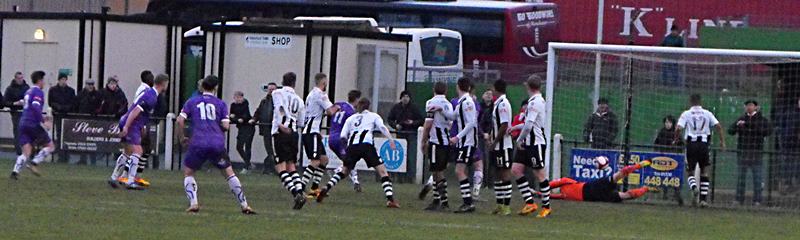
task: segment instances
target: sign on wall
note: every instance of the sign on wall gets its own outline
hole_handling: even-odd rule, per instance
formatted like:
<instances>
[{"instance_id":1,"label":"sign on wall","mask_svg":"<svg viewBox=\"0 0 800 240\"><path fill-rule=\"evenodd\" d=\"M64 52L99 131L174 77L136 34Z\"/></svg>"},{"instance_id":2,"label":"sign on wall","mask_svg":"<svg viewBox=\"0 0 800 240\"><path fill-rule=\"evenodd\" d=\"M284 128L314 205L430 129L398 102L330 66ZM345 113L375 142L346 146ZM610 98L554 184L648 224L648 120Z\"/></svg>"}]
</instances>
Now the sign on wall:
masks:
<instances>
[{"instance_id":1,"label":"sign on wall","mask_svg":"<svg viewBox=\"0 0 800 240\"><path fill-rule=\"evenodd\" d=\"M670 187L679 188L682 184L685 166L685 159L684 154L647 152L631 152L631 164L646 160L651 160L651 166L636 171L630 174L628 178L629 185L644 185L654 187ZM579 149L572 149L570 161L570 177L578 181L587 182L611 175L619 169L623 164L623 153L615 150L607 150ZM605 156L611 161L606 169L597 169L595 159L597 156Z\"/></svg>"},{"instance_id":2,"label":"sign on wall","mask_svg":"<svg viewBox=\"0 0 800 240\"><path fill-rule=\"evenodd\" d=\"M388 172L396 172L403 173L407 172L408 152L407 150L408 146L406 139L395 139L396 150L391 150L388 138L379 137L374 138L374 145ZM342 162L333 151L329 148L328 139L328 135L323 135L323 139L322 139L329 162L326 168L335 169L342 166ZM355 168L358 170L374 170L367 167L366 162L362 160L357 163ZM303 162L303 166L307 166L310 162L305 153L303 151L302 156Z\"/></svg>"},{"instance_id":3,"label":"sign on wall","mask_svg":"<svg viewBox=\"0 0 800 240\"><path fill-rule=\"evenodd\" d=\"M120 143L121 139L118 135L120 130L118 126L118 121L108 120L74 119L62 119L62 132L60 140L61 148L68 151L89 152L116 153L121 149ZM157 144L158 127L151 125L149 129L151 134L149 136L153 147Z\"/></svg>"},{"instance_id":4,"label":"sign on wall","mask_svg":"<svg viewBox=\"0 0 800 240\"><path fill-rule=\"evenodd\" d=\"M245 43L245 47L250 48L269 48L284 49L288 49L292 48L294 39L291 35L271 35L273 34L266 35L260 34L258 35L245 35L244 38Z\"/></svg>"}]
</instances>

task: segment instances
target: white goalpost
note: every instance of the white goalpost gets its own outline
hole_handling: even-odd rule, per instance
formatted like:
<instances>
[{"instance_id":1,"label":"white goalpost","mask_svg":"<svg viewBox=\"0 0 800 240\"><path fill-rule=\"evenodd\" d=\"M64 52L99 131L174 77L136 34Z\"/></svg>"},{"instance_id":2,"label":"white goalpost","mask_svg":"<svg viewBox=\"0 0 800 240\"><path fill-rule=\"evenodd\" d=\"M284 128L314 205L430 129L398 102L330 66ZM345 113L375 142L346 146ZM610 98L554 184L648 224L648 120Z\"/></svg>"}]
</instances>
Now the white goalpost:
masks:
<instances>
[{"instance_id":1,"label":"white goalpost","mask_svg":"<svg viewBox=\"0 0 800 240\"><path fill-rule=\"evenodd\" d=\"M662 146L654 143L660 128L666 128L665 120L678 117L688 106L688 97L692 94L699 94L703 97L704 107L714 113L726 130L744 113L744 102L751 100L759 102L759 112L770 120L774 134L765 137L767 143L763 148L763 170L753 170L753 172L763 171L764 198L773 198L783 182L799 185L800 165L794 166L788 159L800 158L783 154L792 151L800 144L787 144L784 140L795 136L787 136L785 130L799 120L787 117L797 107L800 96L800 52L779 51L665 47L564 43L549 43L545 90L547 118L545 132L548 142L546 162L552 169L552 178L572 175L570 153L574 149L605 149L623 152L682 152L680 145ZM726 198L738 187L740 174L736 136L727 136L727 149L720 149L715 136L712 148L714 161L718 161L713 174L721 197ZM610 131L598 131L588 120L594 112L598 99L604 99L617 121L604 125ZM756 197L749 192L753 181L747 179L748 199ZM800 201L777 198L777 203ZM559 135L560 142L554 143L553 135Z\"/></svg>"}]
</instances>

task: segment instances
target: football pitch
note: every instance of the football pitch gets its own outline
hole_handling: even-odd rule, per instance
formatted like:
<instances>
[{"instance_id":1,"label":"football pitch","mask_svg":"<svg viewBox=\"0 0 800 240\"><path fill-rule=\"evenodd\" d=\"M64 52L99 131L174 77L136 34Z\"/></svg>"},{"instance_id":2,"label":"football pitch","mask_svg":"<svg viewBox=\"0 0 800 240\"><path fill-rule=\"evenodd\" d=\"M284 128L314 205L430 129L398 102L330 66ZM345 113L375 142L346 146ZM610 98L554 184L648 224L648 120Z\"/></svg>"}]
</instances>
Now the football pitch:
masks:
<instances>
[{"instance_id":1,"label":"football pitch","mask_svg":"<svg viewBox=\"0 0 800 240\"><path fill-rule=\"evenodd\" d=\"M26 170L17 182L4 176L0 181L0 239L521 239L525 238L542 239L800 239L800 218L797 214L772 211L763 212L723 209L700 209L668 205L588 203L553 201L554 212L549 219L537 219L532 216L495 216L490 214L494 201L478 203L478 212L466 215L422 211L426 203L416 199L417 184L396 184L394 190L402 209L385 209L382 191L372 176L363 173L364 193L354 193L349 180L342 181L323 204L310 202L300 211L291 210L291 197L280 185L277 177L257 174L240 175L249 203L260 214L253 216L242 215L224 180L216 170L212 172L202 171L197 176L201 212L197 214L184 213L187 204L182 185L184 176L178 171L146 171L145 176L154 184L146 191L131 191L109 188L105 181L111 168L54 164L47 164L42 167L44 175L36 178ZM450 184L451 209L457 207L461 202L456 184ZM511 205L517 211L521 201L516 192ZM11 170L11 161L1 160L0 169ZM493 191L484 189L481 198L493 199Z\"/></svg>"}]
</instances>

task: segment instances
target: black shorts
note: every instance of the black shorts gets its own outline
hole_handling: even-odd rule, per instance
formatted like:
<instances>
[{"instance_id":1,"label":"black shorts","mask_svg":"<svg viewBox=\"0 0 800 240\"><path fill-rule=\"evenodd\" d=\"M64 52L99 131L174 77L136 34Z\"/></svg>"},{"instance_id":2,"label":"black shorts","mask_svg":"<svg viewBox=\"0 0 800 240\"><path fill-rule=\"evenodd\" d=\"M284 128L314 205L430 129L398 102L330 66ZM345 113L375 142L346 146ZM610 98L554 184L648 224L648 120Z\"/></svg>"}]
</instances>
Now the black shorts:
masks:
<instances>
[{"instance_id":1,"label":"black shorts","mask_svg":"<svg viewBox=\"0 0 800 240\"><path fill-rule=\"evenodd\" d=\"M286 162L293 163L297 163L297 156L299 148L298 145L298 134L294 132L290 134L280 133L281 132L272 135L273 146L275 157L275 163L281 163Z\"/></svg>"},{"instance_id":2,"label":"black shorts","mask_svg":"<svg viewBox=\"0 0 800 240\"><path fill-rule=\"evenodd\" d=\"M495 164L495 167L499 169L510 169L511 167L511 158L513 149L508 148L510 149L496 150L492 150L490 153L490 158L494 160Z\"/></svg>"},{"instance_id":3,"label":"black shorts","mask_svg":"<svg viewBox=\"0 0 800 240\"><path fill-rule=\"evenodd\" d=\"M529 146L526 146L524 150L517 150L514 162L522 164L530 168L537 169L543 169L545 166L545 161L544 157L545 155L546 145L533 145Z\"/></svg>"},{"instance_id":4,"label":"black shorts","mask_svg":"<svg viewBox=\"0 0 800 240\"><path fill-rule=\"evenodd\" d=\"M318 133L313 133L309 134L304 134L302 137L302 141L303 147L307 157L311 160L317 160L326 155L322 140L322 136Z\"/></svg>"},{"instance_id":5,"label":"black shorts","mask_svg":"<svg viewBox=\"0 0 800 240\"><path fill-rule=\"evenodd\" d=\"M430 143L427 155L429 159L430 163L429 170L435 172L439 172L443 171L447 169L447 165L450 159L453 154L451 154L452 148L449 146Z\"/></svg>"},{"instance_id":6,"label":"black shorts","mask_svg":"<svg viewBox=\"0 0 800 240\"><path fill-rule=\"evenodd\" d=\"M347 156L343 162L344 166L351 170L353 170L356 164L359 160L364 159L368 167L372 168L383 164L382 160L375 149L374 145L366 143L351 145L347 147Z\"/></svg>"},{"instance_id":7,"label":"black shorts","mask_svg":"<svg viewBox=\"0 0 800 240\"><path fill-rule=\"evenodd\" d=\"M616 203L622 201L617 190L617 185L613 181L612 176L608 176L603 178L592 181L585 184L583 188L583 193L584 201L601 202L612 202Z\"/></svg>"},{"instance_id":8,"label":"black shorts","mask_svg":"<svg viewBox=\"0 0 800 240\"><path fill-rule=\"evenodd\" d=\"M474 157L475 157L477 148L473 146L467 146L469 147L464 147L458 148L457 156L455 160L457 162L455 163L469 164L473 161Z\"/></svg>"},{"instance_id":9,"label":"black shorts","mask_svg":"<svg viewBox=\"0 0 800 240\"><path fill-rule=\"evenodd\" d=\"M696 165L699 163L701 168L703 168L711 165L709 157L709 144L705 142L697 141L688 141L686 147L687 170L692 171L694 170Z\"/></svg>"}]
</instances>

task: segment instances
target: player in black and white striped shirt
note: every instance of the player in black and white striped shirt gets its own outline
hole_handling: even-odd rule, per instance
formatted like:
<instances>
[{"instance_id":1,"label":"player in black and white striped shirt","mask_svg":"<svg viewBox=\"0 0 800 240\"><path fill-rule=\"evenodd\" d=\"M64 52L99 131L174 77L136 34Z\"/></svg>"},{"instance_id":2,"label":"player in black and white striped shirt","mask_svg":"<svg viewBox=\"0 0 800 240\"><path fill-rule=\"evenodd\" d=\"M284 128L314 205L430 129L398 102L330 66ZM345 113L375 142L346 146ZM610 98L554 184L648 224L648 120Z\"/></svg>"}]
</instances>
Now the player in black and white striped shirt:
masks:
<instances>
[{"instance_id":1,"label":"player in black and white striped shirt","mask_svg":"<svg viewBox=\"0 0 800 240\"><path fill-rule=\"evenodd\" d=\"M511 160L512 144L511 137L507 132L509 128L511 120L511 106L506 96L506 82L501 79L494 82L493 87L493 93L496 98L492 112L491 111L493 127L489 133L490 137L486 144L490 151L490 158L495 161L496 179L495 177L494 188L497 206L492 214L509 215L511 211L509 206L512 192L511 173Z\"/></svg>"},{"instance_id":2,"label":"player in black and white striped shirt","mask_svg":"<svg viewBox=\"0 0 800 240\"><path fill-rule=\"evenodd\" d=\"M293 209L301 209L305 203L305 197L302 193L302 185L300 177L296 170L296 165L298 154L299 137L298 130L302 129L304 125L304 105L303 101L296 93L294 89L296 81L296 75L291 72L284 74L282 82L282 88L272 92L274 108L271 134L273 135L272 139L276 162L275 167L285 188L293 194L295 203Z\"/></svg>"},{"instance_id":3,"label":"player in black and white striped shirt","mask_svg":"<svg viewBox=\"0 0 800 240\"><path fill-rule=\"evenodd\" d=\"M711 127L715 127L716 131L719 135L719 141L723 151L725 148L724 129L712 112L702 108L701 96L697 94L690 95L690 103L692 107L688 110L683 112L678 120L675 137L683 136L686 141L687 174L689 175L687 180L692 191L695 196L694 200L698 200L698 188L694 173L697 166L699 163L700 171L699 204L702 208L708 206L707 199L710 183L707 169L711 164L709 157L709 149L712 134ZM684 135L681 135L681 131L684 131Z\"/></svg>"},{"instance_id":4,"label":"player in black and white striped shirt","mask_svg":"<svg viewBox=\"0 0 800 240\"><path fill-rule=\"evenodd\" d=\"M472 84L468 78L462 77L457 82L457 92L459 95L459 99L454 111L457 130L457 135L449 139L451 145L454 145L457 150L456 167L456 174L459 180L460 192L464 203L456 210L456 213L467 213L476 211L473 202L470 180L468 174L468 167L473 160L474 155L476 151L477 137L477 109L470 93Z\"/></svg>"},{"instance_id":5,"label":"player in black and white striped shirt","mask_svg":"<svg viewBox=\"0 0 800 240\"><path fill-rule=\"evenodd\" d=\"M359 160L364 159L368 167L375 169L376 173L380 176L385 196L387 200L386 206L390 208L399 208L400 206L394 198L392 182L384 165L374 146L373 131L380 131L384 136L388 138L390 148L394 151L396 148L395 141L388 129L384 124L382 118L377 114L369 111L370 105L370 99L363 98L358 101L356 108L357 113L347 119L341 132L342 141L346 141L348 146L346 152L346 157L343 161L343 169L331 178L326 186L321 192L317 198L317 202L322 202L335 185L342 179L346 177Z\"/></svg>"},{"instance_id":6,"label":"player in black and white striped shirt","mask_svg":"<svg viewBox=\"0 0 800 240\"><path fill-rule=\"evenodd\" d=\"M302 176L301 187L301 191L305 191L305 186L313 179L311 188L310 197L316 197L319 193L319 183L323 176L328 160L320 131L323 120L326 116L330 116L334 114L338 111L338 106L331 103L326 92L328 84L328 80L326 75L322 73L317 73L314 78L316 85L308 95L306 101L305 128L303 129L302 144L310 163L306 168Z\"/></svg>"},{"instance_id":7,"label":"player in black and white striped shirt","mask_svg":"<svg viewBox=\"0 0 800 240\"><path fill-rule=\"evenodd\" d=\"M433 202L425 209L430 211L449 210L449 206L447 198L447 184L443 172L447 168L447 164L453 154L451 154L452 149L449 139L449 129L455 116L451 104L445 95L448 86L443 82L436 82L434 85L434 95L431 99L427 101L425 107L427 114L423 128L423 135L421 141L421 149L430 162L430 170L434 180L434 191Z\"/></svg>"},{"instance_id":8,"label":"player in black and white striped shirt","mask_svg":"<svg viewBox=\"0 0 800 240\"><path fill-rule=\"evenodd\" d=\"M512 172L516 180L518 188L526 204L519 213L521 215L527 215L536 211L537 207L534 201L528 179L525 176L525 171L528 167L533 169L534 175L539 183L543 208L538 217L542 218L547 217L550 213L550 188L545 169L545 157L546 142L544 129L546 116L545 105L545 101L540 91L541 87L541 78L536 75L531 75L526 83L527 90L530 97L527 104L524 123L521 128L521 132L516 141L516 145L518 150L512 168Z\"/></svg>"}]
</instances>

